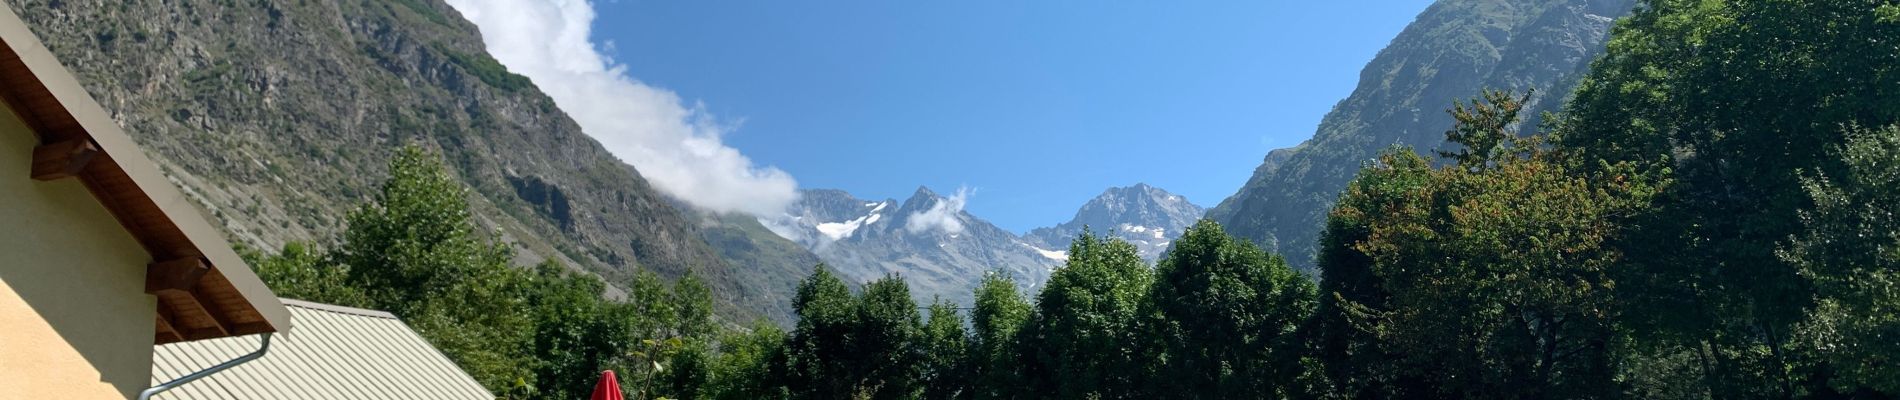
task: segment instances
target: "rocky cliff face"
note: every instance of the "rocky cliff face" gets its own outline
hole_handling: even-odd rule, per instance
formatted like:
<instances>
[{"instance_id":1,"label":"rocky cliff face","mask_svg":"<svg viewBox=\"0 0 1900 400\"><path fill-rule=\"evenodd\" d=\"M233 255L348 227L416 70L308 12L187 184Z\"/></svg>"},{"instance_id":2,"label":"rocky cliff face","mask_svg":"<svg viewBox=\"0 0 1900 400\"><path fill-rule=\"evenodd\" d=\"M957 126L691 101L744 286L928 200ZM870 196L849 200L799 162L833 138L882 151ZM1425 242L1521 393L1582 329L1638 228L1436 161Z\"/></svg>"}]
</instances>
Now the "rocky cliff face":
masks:
<instances>
[{"instance_id":1,"label":"rocky cliff face","mask_svg":"<svg viewBox=\"0 0 1900 400\"><path fill-rule=\"evenodd\" d=\"M642 268L673 278L692 271L709 280L726 316L789 315L789 292L795 281L773 282L734 265L767 256L747 252L797 249L756 225L680 209L587 135L526 78L510 73L486 54L476 28L439 0L179 0L156 2L101 0L6 0L128 131L204 210L241 243L264 248L334 237L349 209L365 200L385 175L382 169L394 148L413 143L438 151L472 189L470 196L478 218L518 247L523 264L552 258L619 282ZM715 239L734 247L716 250L706 240Z\"/></svg>"},{"instance_id":2,"label":"rocky cliff face","mask_svg":"<svg viewBox=\"0 0 1900 400\"><path fill-rule=\"evenodd\" d=\"M1273 151L1237 194L1223 201L1207 214L1230 232L1283 253L1293 265L1311 268L1315 243L1328 209L1349 180L1382 149L1396 145L1410 146L1423 154L1446 147L1443 134L1453 123L1445 111L1457 100L1468 100L1484 89L1535 90L1525 115L1557 110L1594 57L1603 49L1613 19L1628 14L1635 0L1442 0L1427 9L1364 68L1357 89L1325 116L1313 138L1293 148ZM1540 121L1534 116L1520 126L1535 127Z\"/></svg>"},{"instance_id":3,"label":"rocky cliff face","mask_svg":"<svg viewBox=\"0 0 1900 400\"><path fill-rule=\"evenodd\" d=\"M1169 248L1172 241L1180 236L1204 214L1204 209L1188 201L1185 197L1142 183L1127 187L1111 188L1082 206L1071 220L1057 226L1033 229L1024 236L1025 242L1042 249L1062 251L1086 228L1096 234L1118 238L1136 246L1142 258L1153 263Z\"/></svg>"}]
</instances>

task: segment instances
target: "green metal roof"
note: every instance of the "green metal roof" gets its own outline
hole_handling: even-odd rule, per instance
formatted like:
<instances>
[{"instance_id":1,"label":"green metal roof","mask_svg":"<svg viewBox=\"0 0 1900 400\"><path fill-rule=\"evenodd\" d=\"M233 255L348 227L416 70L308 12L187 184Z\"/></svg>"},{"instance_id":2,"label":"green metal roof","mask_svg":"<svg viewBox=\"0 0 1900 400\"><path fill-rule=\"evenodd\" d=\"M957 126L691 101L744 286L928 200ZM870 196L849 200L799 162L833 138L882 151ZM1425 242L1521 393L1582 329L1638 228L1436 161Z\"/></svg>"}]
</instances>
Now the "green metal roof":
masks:
<instances>
[{"instance_id":1,"label":"green metal roof","mask_svg":"<svg viewBox=\"0 0 1900 400\"><path fill-rule=\"evenodd\" d=\"M297 328L277 335L270 350L261 358L162 393L155 399L317 399L336 400L359 399L449 399L491 400L494 396L395 316L385 312L283 299ZM152 377L154 385L197 371L256 350L260 339L255 335L159 345L154 350Z\"/></svg>"}]
</instances>

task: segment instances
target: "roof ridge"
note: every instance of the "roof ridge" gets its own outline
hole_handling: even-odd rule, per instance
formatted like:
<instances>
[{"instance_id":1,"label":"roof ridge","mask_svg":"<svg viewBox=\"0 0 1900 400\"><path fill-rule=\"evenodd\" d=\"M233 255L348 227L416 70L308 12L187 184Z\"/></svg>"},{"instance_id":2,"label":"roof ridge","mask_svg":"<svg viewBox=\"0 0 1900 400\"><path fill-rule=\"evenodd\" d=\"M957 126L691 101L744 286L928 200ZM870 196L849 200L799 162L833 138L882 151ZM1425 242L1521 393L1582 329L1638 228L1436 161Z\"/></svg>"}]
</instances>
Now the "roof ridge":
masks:
<instances>
[{"instance_id":1,"label":"roof ridge","mask_svg":"<svg viewBox=\"0 0 1900 400\"><path fill-rule=\"evenodd\" d=\"M400 320L397 316L386 311L358 308L329 304L320 303L288 298L280 298L280 301L287 306L338 313L370 317Z\"/></svg>"}]
</instances>

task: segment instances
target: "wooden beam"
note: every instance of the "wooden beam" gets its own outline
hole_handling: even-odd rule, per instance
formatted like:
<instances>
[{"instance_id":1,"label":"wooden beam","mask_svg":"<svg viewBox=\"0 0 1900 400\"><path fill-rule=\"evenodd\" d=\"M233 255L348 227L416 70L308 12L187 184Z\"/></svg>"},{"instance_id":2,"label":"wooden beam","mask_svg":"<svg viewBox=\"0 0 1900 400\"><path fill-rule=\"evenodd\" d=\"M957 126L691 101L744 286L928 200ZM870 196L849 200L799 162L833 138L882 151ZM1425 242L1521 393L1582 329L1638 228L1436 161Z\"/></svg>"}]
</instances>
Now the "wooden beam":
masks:
<instances>
[{"instance_id":1,"label":"wooden beam","mask_svg":"<svg viewBox=\"0 0 1900 400\"><path fill-rule=\"evenodd\" d=\"M83 170L86 164L99 154L98 148L87 138L81 137L39 146L34 149L34 159L32 167L32 179L44 181L76 176Z\"/></svg>"},{"instance_id":2,"label":"wooden beam","mask_svg":"<svg viewBox=\"0 0 1900 400\"><path fill-rule=\"evenodd\" d=\"M148 264L145 292L149 294L158 294L174 291L188 291L194 288L200 280L211 269L202 257L188 257Z\"/></svg>"},{"instance_id":3,"label":"wooden beam","mask_svg":"<svg viewBox=\"0 0 1900 400\"><path fill-rule=\"evenodd\" d=\"M251 322L237 325L233 331L233 335L245 335L272 332L277 331L266 322Z\"/></svg>"},{"instance_id":4,"label":"wooden beam","mask_svg":"<svg viewBox=\"0 0 1900 400\"><path fill-rule=\"evenodd\" d=\"M158 334L155 339L155 343L167 343L180 342L186 339L173 322L175 318L174 314L169 307L161 302L157 306L158 312L156 316Z\"/></svg>"},{"instance_id":5,"label":"wooden beam","mask_svg":"<svg viewBox=\"0 0 1900 400\"><path fill-rule=\"evenodd\" d=\"M194 329L181 334L187 340L200 340L227 337L228 335L224 334L223 331L215 327Z\"/></svg>"}]
</instances>

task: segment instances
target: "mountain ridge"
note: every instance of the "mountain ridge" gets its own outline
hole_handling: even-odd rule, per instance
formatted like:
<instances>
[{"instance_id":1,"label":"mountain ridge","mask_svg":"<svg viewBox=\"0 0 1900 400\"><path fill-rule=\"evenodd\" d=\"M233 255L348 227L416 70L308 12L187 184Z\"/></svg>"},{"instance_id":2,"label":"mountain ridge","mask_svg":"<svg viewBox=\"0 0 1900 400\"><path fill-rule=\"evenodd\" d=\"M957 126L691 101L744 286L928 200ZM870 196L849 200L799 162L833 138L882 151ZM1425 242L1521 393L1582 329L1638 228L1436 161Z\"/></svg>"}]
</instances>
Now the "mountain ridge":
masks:
<instances>
[{"instance_id":1,"label":"mountain ridge","mask_svg":"<svg viewBox=\"0 0 1900 400\"><path fill-rule=\"evenodd\" d=\"M963 210L964 192L947 197L921 186L904 200L889 199L874 201L857 198L837 189L801 189L801 197L782 217L760 218L760 222L782 237L805 246L849 282L860 284L896 273L910 282L914 298L926 302L939 297L967 305L977 282L989 271L1002 271L1026 287L1039 286L1060 262L1022 241L1020 237Z\"/></svg>"},{"instance_id":2,"label":"mountain ridge","mask_svg":"<svg viewBox=\"0 0 1900 400\"><path fill-rule=\"evenodd\" d=\"M1534 90L1518 132L1530 132L1541 123L1541 111L1557 111L1596 54L1602 53L1612 22L1635 7L1635 0L1443 0L1428 7L1363 69L1357 87L1325 116L1313 137L1294 147L1270 151L1245 185L1206 213L1232 233L1285 255L1289 263L1308 269L1313 267L1314 246L1327 210L1348 181L1383 148L1405 144L1424 154L1446 147L1442 133L1451 128L1451 119L1444 112L1454 101L1472 98L1484 89Z\"/></svg>"}]
</instances>

